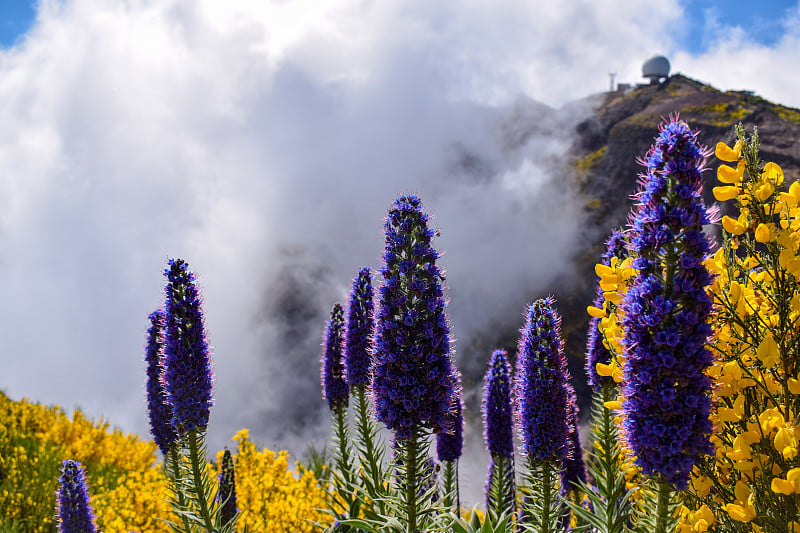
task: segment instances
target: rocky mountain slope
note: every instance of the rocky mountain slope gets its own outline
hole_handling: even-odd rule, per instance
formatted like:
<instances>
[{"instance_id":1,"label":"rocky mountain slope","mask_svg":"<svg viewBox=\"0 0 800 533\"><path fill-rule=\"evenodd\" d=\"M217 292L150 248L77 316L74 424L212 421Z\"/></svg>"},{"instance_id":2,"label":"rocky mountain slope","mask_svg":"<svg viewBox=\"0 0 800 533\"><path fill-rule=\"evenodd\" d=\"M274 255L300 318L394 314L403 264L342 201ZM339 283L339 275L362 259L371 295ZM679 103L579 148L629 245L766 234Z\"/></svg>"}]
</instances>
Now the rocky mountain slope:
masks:
<instances>
[{"instance_id":1,"label":"rocky mountain slope","mask_svg":"<svg viewBox=\"0 0 800 533\"><path fill-rule=\"evenodd\" d=\"M626 226L641 167L636 160L645 154L652 142L662 118L678 112L695 129L700 129L700 140L712 149L719 140L733 144L735 137L734 126L740 122L750 129L757 125L761 141L762 159L781 164L789 183L800 176L800 111L773 103L747 92L721 91L682 75L675 75L656 85L640 86L593 96L588 101L597 107L591 117L577 124L569 162L559 162L566 167L564 173L571 177L574 194L583 204L586 217L580 256L575 258L574 273L565 274L561 283L551 289L558 299L572 376L578 392L583 413L587 415L590 392L585 383L584 356L588 319L585 309L593 300L596 288L595 264L603 251L605 239L614 228ZM704 195L708 206L715 203L711 190L716 184L716 168L720 163L712 154L708 160ZM508 338L487 340L487 345L470 347L485 351L496 345L508 346L510 355L516 342L516 332L508 332ZM521 132L514 132L517 137L524 136Z\"/></svg>"}]
</instances>

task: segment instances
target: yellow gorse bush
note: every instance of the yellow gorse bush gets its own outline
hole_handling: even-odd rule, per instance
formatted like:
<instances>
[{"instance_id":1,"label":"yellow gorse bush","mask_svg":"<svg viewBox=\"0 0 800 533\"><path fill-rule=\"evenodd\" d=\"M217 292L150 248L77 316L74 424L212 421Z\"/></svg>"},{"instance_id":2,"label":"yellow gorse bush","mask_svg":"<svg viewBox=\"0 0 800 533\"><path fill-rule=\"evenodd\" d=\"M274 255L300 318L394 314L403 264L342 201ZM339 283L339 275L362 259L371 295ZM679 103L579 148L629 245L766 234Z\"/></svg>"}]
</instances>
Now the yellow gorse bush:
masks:
<instances>
[{"instance_id":1,"label":"yellow gorse bush","mask_svg":"<svg viewBox=\"0 0 800 533\"><path fill-rule=\"evenodd\" d=\"M167 518L168 507L165 503L166 487L161 470L155 467L155 445L117 430L110 431L107 422L94 423L76 410L71 420L58 406L48 407L24 399L16 403L0 392L0 506L3 526L29 532L48 532L54 530L55 495L61 462L68 457L80 461L87 467L89 485L98 525L106 533L137 531L157 533L168 530L158 518Z\"/></svg>"},{"instance_id":2,"label":"yellow gorse bush","mask_svg":"<svg viewBox=\"0 0 800 533\"><path fill-rule=\"evenodd\" d=\"M714 335L715 363L707 372L714 382L712 415L716 455L695 470L682 517L681 531L702 532L719 525L726 531L800 532L797 518L800 469L797 422L799 393L797 349L800 338L800 260L797 255L800 242L800 183L794 182L786 193L779 190L785 180L781 168L773 162L763 163L759 160L757 131L749 139L739 127L739 140L732 148L720 142L716 148L716 157L725 162L717 171L717 178L723 185L714 188L713 194L719 201L732 202L739 215L723 217L724 245L705 265L716 278L710 290L715 299Z\"/></svg>"},{"instance_id":3,"label":"yellow gorse bush","mask_svg":"<svg viewBox=\"0 0 800 533\"><path fill-rule=\"evenodd\" d=\"M57 406L49 407L25 400L13 401L0 392L0 526L0 530L12 529L34 533L54 532L55 495L61 462L66 458L78 460L86 467L91 500L99 529L106 533L157 533L170 531L163 519L175 519L166 500L169 494L162 468L156 462L156 444L110 429L106 422L91 422L77 409L71 419ZM314 522L329 523L329 515L318 510L328 506L328 488L320 486L311 471L303 471L295 462L294 469L289 470L289 453L284 451L257 450L244 429L233 438L239 444L235 459L238 506L242 513L240 524L247 524L251 531L288 531L300 533L315 531Z\"/></svg>"},{"instance_id":4,"label":"yellow gorse bush","mask_svg":"<svg viewBox=\"0 0 800 533\"><path fill-rule=\"evenodd\" d=\"M295 462L293 471L289 469L289 454L285 451L275 452L265 449L259 451L254 443L249 440L249 431L243 428L232 439L237 442L238 450L233 456L235 467L237 501L241 514L240 523L245 524L253 531L281 531L302 533L316 531L314 523L330 523L329 515L319 510L329 506L328 494L325 487L321 487L311 471L303 471ZM222 451L217 456L217 464L221 464Z\"/></svg>"}]
</instances>

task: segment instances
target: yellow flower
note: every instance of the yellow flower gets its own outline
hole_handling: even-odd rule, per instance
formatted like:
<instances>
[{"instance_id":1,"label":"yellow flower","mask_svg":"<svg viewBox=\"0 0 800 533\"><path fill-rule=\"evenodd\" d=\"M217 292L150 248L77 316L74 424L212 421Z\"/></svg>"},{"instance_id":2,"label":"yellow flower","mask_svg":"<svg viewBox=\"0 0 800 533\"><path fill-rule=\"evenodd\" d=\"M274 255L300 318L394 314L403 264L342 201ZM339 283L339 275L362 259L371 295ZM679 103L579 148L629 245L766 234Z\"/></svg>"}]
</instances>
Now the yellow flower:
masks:
<instances>
[{"instance_id":1,"label":"yellow flower","mask_svg":"<svg viewBox=\"0 0 800 533\"><path fill-rule=\"evenodd\" d=\"M751 505L726 504L725 508L729 516L734 520L742 522L751 522L756 516L755 508Z\"/></svg>"},{"instance_id":2,"label":"yellow flower","mask_svg":"<svg viewBox=\"0 0 800 533\"><path fill-rule=\"evenodd\" d=\"M741 156L741 142L737 141L733 149L723 142L718 142L715 148L715 156L722 161L729 162L735 162L739 160Z\"/></svg>"},{"instance_id":3,"label":"yellow flower","mask_svg":"<svg viewBox=\"0 0 800 533\"><path fill-rule=\"evenodd\" d=\"M756 228L755 235L756 241L763 243L767 243L773 240L773 238L768 225L761 222Z\"/></svg>"},{"instance_id":4,"label":"yellow flower","mask_svg":"<svg viewBox=\"0 0 800 533\"><path fill-rule=\"evenodd\" d=\"M768 334L759 345L757 351L757 357L763 363L765 367L769 368L775 365L780 359L780 354L778 345L771 334Z\"/></svg>"},{"instance_id":5,"label":"yellow flower","mask_svg":"<svg viewBox=\"0 0 800 533\"><path fill-rule=\"evenodd\" d=\"M603 318L606 314L604 310L603 309L592 306L588 306L587 309L588 314L593 317L598 318Z\"/></svg>"},{"instance_id":6,"label":"yellow flower","mask_svg":"<svg viewBox=\"0 0 800 533\"><path fill-rule=\"evenodd\" d=\"M726 201L736 197L738 193L738 187L734 186L719 186L713 188L712 191L715 198L719 201Z\"/></svg>"},{"instance_id":7,"label":"yellow flower","mask_svg":"<svg viewBox=\"0 0 800 533\"><path fill-rule=\"evenodd\" d=\"M726 215L722 220L722 224L725 231L734 235L740 235L747 230L747 224L743 223L739 219L734 219Z\"/></svg>"},{"instance_id":8,"label":"yellow flower","mask_svg":"<svg viewBox=\"0 0 800 533\"><path fill-rule=\"evenodd\" d=\"M780 166L772 162L768 162L765 166L762 175L762 180L770 182L776 186L780 186L783 182L784 178L783 172Z\"/></svg>"},{"instance_id":9,"label":"yellow flower","mask_svg":"<svg viewBox=\"0 0 800 533\"><path fill-rule=\"evenodd\" d=\"M771 490L774 492L779 494L790 495L795 493L796 489L795 485L790 481L784 479L778 478L773 478L771 482Z\"/></svg>"}]
</instances>

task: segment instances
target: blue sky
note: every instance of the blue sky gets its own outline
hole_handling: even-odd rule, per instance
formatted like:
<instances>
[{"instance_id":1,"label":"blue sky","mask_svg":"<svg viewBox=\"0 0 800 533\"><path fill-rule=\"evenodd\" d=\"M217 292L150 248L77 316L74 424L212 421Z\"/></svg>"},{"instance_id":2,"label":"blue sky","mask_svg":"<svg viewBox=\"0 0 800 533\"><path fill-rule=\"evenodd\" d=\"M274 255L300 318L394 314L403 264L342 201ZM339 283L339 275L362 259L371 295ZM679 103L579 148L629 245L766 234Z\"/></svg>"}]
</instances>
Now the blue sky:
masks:
<instances>
[{"instance_id":1,"label":"blue sky","mask_svg":"<svg viewBox=\"0 0 800 533\"><path fill-rule=\"evenodd\" d=\"M716 28L720 26L741 28L752 41L769 46L773 45L783 33L787 12L797 6L797 2L788 0L733 1L727 0L684 0L682 3L689 30L685 35L680 36L679 41L686 51L695 54L705 51L712 44L709 40L709 28Z\"/></svg>"},{"instance_id":2,"label":"blue sky","mask_svg":"<svg viewBox=\"0 0 800 533\"><path fill-rule=\"evenodd\" d=\"M5 0L0 3L0 46L5 47L12 46L18 39L22 38L32 25L35 18L35 9L34 0Z\"/></svg>"}]
</instances>

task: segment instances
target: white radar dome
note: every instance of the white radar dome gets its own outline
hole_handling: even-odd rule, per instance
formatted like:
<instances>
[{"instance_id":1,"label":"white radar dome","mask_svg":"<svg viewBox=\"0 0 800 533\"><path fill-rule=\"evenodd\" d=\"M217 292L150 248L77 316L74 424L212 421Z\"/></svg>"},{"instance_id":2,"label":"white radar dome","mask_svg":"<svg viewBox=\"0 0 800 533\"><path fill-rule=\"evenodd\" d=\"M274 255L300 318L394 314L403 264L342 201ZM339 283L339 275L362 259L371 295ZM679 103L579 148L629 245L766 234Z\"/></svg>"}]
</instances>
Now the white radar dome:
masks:
<instances>
[{"instance_id":1,"label":"white radar dome","mask_svg":"<svg viewBox=\"0 0 800 533\"><path fill-rule=\"evenodd\" d=\"M666 57L658 55L647 60L644 64L642 68L643 77L650 78L651 82L656 82L660 79L669 77L670 67L670 63Z\"/></svg>"}]
</instances>

